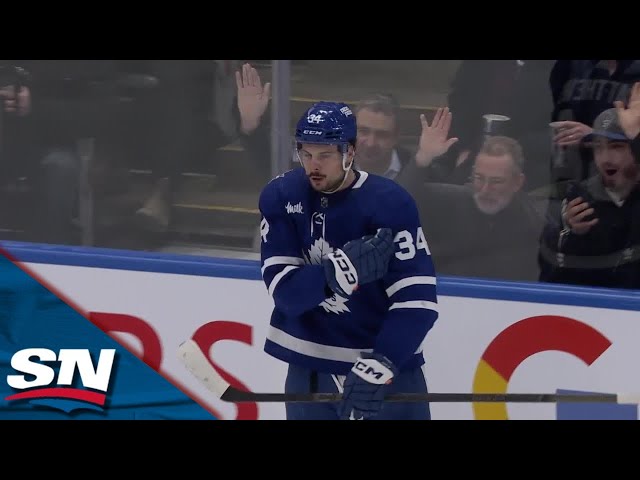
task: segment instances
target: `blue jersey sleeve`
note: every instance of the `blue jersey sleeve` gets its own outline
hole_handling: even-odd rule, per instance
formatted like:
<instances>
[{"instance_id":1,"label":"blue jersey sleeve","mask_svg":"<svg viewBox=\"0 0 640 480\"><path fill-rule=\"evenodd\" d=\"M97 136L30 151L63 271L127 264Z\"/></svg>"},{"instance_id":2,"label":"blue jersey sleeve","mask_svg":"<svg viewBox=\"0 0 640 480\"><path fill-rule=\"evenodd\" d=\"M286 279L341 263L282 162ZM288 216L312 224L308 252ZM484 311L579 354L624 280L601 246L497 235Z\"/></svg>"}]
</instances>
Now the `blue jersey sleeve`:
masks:
<instances>
[{"instance_id":1,"label":"blue jersey sleeve","mask_svg":"<svg viewBox=\"0 0 640 480\"><path fill-rule=\"evenodd\" d=\"M261 273L269 294L273 299L276 307L288 316L297 316L316 307L329 296L323 265L307 265L302 255L303 250L294 224L287 215L281 192L286 177L277 177L266 186L260 197L259 206L262 217L260 229L261 237Z\"/></svg>"},{"instance_id":2,"label":"blue jersey sleeve","mask_svg":"<svg viewBox=\"0 0 640 480\"><path fill-rule=\"evenodd\" d=\"M412 197L401 189L398 193L385 201L385 213L380 215L378 227L390 226L394 232L395 253L390 262L388 271L383 281L390 304L389 309L376 341L375 350L389 358L399 369L413 355L418 352L425 337L438 318L437 299L436 274L429 247L421 226L417 207Z\"/></svg>"}]
</instances>

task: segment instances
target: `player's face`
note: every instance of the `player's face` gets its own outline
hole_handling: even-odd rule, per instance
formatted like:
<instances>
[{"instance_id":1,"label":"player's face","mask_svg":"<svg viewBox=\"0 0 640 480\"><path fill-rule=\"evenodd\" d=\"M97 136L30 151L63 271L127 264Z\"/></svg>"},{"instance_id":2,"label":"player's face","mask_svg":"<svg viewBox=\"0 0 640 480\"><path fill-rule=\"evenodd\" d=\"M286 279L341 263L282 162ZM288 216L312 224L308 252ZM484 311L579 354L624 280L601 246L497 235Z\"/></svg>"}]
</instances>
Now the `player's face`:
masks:
<instances>
[{"instance_id":1,"label":"player's face","mask_svg":"<svg viewBox=\"0 0 640 480\"><path fill-rule=\"evenodd\" d=\"M515 170L512 159L509 155L501 155L497 156L480 153L476 158L472 175L472 184L475 202L479 210L486 214L491 215L498 213L510 204L514 196L521 188L524 182L524 175Z\"/></svg>"},{"instance_id":2,"label":"player's face","mask_svg":"<svg viewBox=\"0 0 640 480\"><path fill-rule=\"evenodd\" d=\"M330 191L339 186L342 182L344 177L343 162L343 155L338 149L338 145L326 145L302 144L298 154L302 164L313 188L318 191ZM347 158L347 166L353 159L353 149L350 145Z\"/></svg>"}]
</instances>

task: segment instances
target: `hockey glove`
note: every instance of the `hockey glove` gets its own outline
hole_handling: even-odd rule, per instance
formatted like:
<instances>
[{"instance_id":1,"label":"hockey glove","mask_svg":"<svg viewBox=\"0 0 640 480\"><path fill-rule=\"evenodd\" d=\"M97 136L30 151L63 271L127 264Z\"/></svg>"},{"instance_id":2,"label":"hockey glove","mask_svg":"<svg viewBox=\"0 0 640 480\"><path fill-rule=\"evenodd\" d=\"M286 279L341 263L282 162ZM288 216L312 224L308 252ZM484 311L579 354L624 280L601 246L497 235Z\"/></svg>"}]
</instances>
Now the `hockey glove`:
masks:
<instances>
[{"instance_id":1,"label":"hockey glove","mask_svg":"<svg viewBox=\"0 0 640 480\"><path fill-rule=\"evenodd\" d=\"M385 393L392 380L398 373L396 367L385 357L379 354L371 353L363 353L345 379L343 397L339 410L340 418L344 420L352 420L369 419L377 415L383 406Z\"/></svg>"},{"instance_id":2,"label":"hockey glove","mask_svg":"<svg viewBox=\"0 0 640 480\"><path fill-rule=\"evenodd\" d=\"M348 297L361 285L380 279L386 274L390 259L395 250L392 231L388 228L381 228L375 235L365 236L347 243L341 249L337 249L326 257L323 262L328 285L332 291L344 297Z\"/></svg>"}]
</instances>

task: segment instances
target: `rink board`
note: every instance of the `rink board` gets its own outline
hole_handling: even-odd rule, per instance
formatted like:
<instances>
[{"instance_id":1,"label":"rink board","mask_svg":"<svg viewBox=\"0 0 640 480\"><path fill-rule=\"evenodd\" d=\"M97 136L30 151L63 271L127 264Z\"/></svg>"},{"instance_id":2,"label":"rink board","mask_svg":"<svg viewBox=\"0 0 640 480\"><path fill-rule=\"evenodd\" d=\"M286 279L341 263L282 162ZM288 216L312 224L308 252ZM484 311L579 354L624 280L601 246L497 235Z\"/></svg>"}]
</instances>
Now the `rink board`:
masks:
<instances>
[{"instance_id":1,"label":"rink board","mask_svg":"<svg viewBox=\"0 0 640 480\"><path fill-rule=\"evenodd\" d=\"M262 351L273 303L261 279L258 261L74 247L59 247L7 242L3 246L26 266L103 326L113 324L112 335L140 356L153 363L163 375L197 393L197 399L223 419L284 419L282 404L243 404L240 408L217 400L191 377L178 362L174 353L180 342L197 334L211 345L207 353L215 366L227 372L236 384L254 391L281 392L287 366ZM510 392L553 393L559 390L595 392L640 392L640 383L635 366L640 364L640 292L487 281L443 277L438 279L440 317L424 342L426 378L431 392ZM596 406L559 406L552 404L437 404L431 405L433 419L500 419L637 418L636 408L603 408Z\"/></svg>"}]
</instances>

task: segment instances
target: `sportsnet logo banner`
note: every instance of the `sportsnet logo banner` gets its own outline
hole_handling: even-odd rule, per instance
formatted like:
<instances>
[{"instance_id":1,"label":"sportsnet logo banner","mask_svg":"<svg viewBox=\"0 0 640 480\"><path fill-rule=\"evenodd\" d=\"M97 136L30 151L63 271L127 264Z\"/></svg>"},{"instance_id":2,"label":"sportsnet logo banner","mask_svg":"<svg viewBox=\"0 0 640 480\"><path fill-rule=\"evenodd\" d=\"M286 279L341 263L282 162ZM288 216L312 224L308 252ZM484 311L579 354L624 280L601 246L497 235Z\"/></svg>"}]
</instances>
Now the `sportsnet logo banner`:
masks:
<instances>
[{"instance_id":1,"label":"sportsnet logo banner","mask_svg":"<svg viewBox=\"0 0 640 480\"><path fill-rule=\"evenodd\" d=\"M0 420L13 419L215 419L210 413L133 354L102 331L2 253L0 262Z\"/></svg>"}]
</instances>

